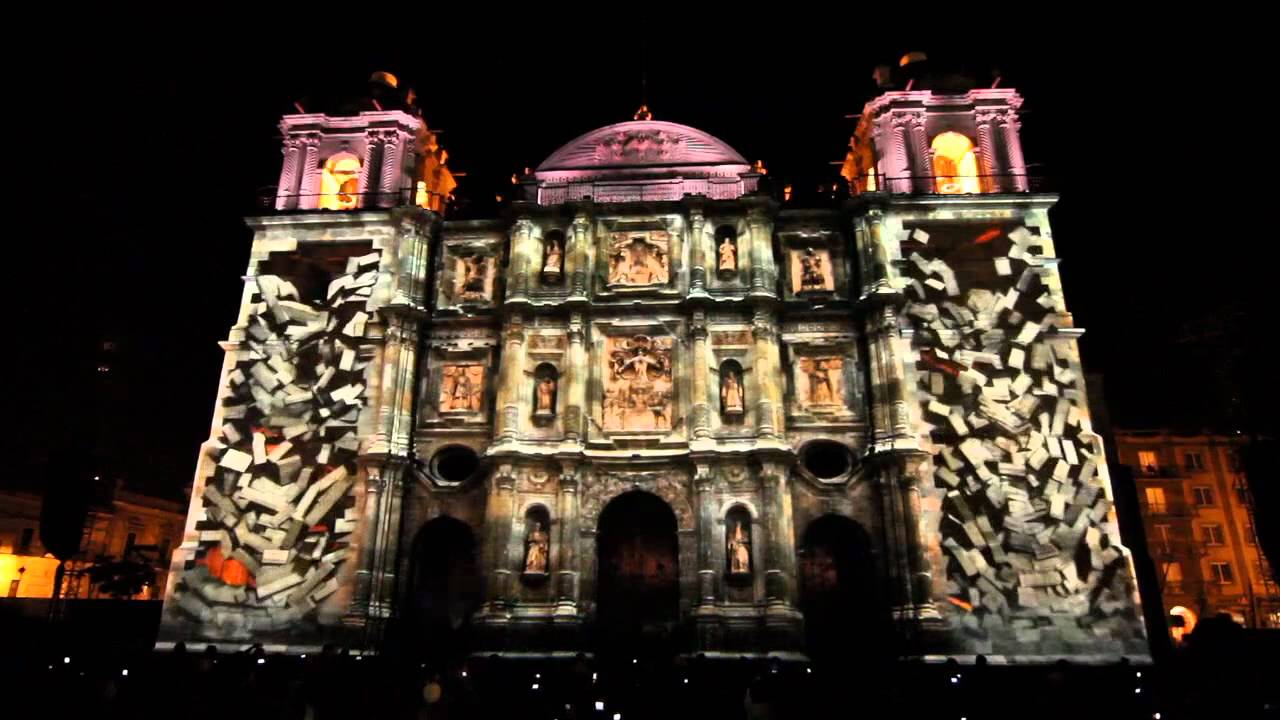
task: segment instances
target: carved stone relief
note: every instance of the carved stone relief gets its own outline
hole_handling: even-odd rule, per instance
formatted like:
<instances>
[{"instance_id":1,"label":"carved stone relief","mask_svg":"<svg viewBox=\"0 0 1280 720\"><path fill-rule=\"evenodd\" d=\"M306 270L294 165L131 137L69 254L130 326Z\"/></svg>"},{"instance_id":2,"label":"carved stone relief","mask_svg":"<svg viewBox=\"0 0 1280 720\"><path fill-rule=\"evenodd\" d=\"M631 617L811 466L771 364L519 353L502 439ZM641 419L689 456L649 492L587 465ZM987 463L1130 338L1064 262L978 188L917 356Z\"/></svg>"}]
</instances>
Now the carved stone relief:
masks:
<instances>
[{"instance_id":1,"label":"carved stone relief","mask_svg":"<svg viewBox=\"0 0 1280 720\"><path fill-rule=\"evenodd\" d=\"M454 286L453 299L457 302L480 302L492 299L493 272L493 258L479 254L472 254L464 256L456 256L454 260Z\"/></svg>"},{"instance_id":2,"label":"carved stone relief","mask_svg":"<svg viewBox=\"0 0 1280 720\"><path fill-rule=\"evenodd\" d=\"M439 402L439 412L444 413L465 413L480 412L483 403L485 372L484 366L477 364L453 364L442 366L441 392Z\"/></svg>"},{"instance_id":3,"label":"carved stone relief","mask_svg":"<svg viewBox=\"0 0 1280 720\"><path fill-rule=\"evenodd\" d=\"M837 356L819 356L817 357L801 357L796 365L795 379L796 397L801 408L820 407L847 408L843 383L844 358Z\"/></svg>"},{"instance_id":4,"label":"carved stone relief","mask_svg":"<svg viewBox=\"0 0 1280 720\"><path fill-rule=\"evenodd\" d=\"M689 480L687 474L674 471L662 472L649 472L603 473L596 475L592 481L584 485L581 504L582 527L595 527L600 511L615 497L631 490L642 490L656 495L668 503L675 514L679 529L688 529L694 527L694 515L687 488Z\"/></svg>"},{"instance_id":5,"label":"carved stone relief","mask_svg":"<svg viewBox=\"0 0 1280 720\"><path fill-rule=\"evenodd\" d=\"M608 283L612 286L646 286L667 285L670 274L670 234L665 231L641 231L637 232L615 232L611 234L608 255L609 268Z\"/></svg>"},{"instance_id":6,"label":"carved stone relief","mask_svg":"<svg viewBox=\"0 0 1280 720\"><path fill-rule=\"evenodd\" d=\"M642 335L631 337L611 337L607 339L606 352L607 364L603 386L603 426L607 430L646 431L671 429L673 392L672 377L672 338L653 338Z\"/></svg>"},{"instance_id":7,"label":"carved stone relief","mask_svg":"<svg viewBox=\"0 0 1280 720\"><path fill-rule=\"evenodd\" d=\"M798 293L809 292L822 292L834 290L834 279L829 250L824 248L816 249L809 247L802 250L791 250L789 258L793 291Z\"/></svg>"}]
</instances>

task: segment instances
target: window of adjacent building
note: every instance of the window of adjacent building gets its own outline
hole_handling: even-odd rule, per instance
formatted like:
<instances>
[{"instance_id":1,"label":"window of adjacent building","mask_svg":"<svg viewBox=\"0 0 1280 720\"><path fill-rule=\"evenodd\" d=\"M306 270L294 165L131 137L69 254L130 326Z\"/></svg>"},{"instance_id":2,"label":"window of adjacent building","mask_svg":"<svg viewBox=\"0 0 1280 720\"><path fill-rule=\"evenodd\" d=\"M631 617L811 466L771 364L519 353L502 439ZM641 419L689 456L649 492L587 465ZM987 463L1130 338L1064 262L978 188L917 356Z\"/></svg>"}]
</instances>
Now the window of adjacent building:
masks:
<instances>
[{"instance_id":1,"label":"window of adjacent building","mask_svg":"<svg viewBox=\"0 0 1280 720\"><path fill-rule=\"evenodd\" d=\"M355 208L359 205L358 191L361 162L353 153L340 152L327 159L322 168L320 182L320 197L317 205L321 209L342 210Z\"/></svg>"},{"instance_id":2,"label":"window of adjacent building","mask_svg":"<svg viewBox=\"0 0 1280 720\"><path fill-rule=\"evenodd\" d=\"M1185 468L1189 471L1201 471L1205 468L1203 456L1200 452L1193 451L1189 451L1184 454L1184 462Z\"/></svg>"},{"instance_id":3,"label":"window of adjacent building","mask_svg":"<svg viewBox=\"0 0 1280 720\"><path fill-rule=\"evenodd\" d=\"M34 538L34 528L24 528L22 531L18 549L18 554L25 554L29 552Z\"/></svg>"},{"instance_id":4,"label":"window of adjacent building","mask_svg":"<svg viewBox=\"0 0 1280 720\"><path fill-rule=\"evenodd\" d=\"M1234 482L1234 490L1237 497L1237 502L1244 507L1251 507L1251 499L1248 487L1246 481L1242 478L1237 478Z\"/></svg>"},{"instance_id":5,"label":"window of adjacent building","mask_svg":"<svg viewBox=\"0 0 1280 720\"><path fill-rule=\"evenodd\" d=\"M970 139L964 135L953 131L946 131L935 136L931 145L933 153L933 171L935 178L935 191L940 194L966 194L982 192L975 147Z\"/></svg>"},{"instance_id":6,"label":"window of adjacent building","mask_svg":"<svg viewBox=\"0 0 1280 720\"><path fill-rule=\"evenodd\" d=\"M1230 562L1210 562L1210 575L1213 581L1218 584L1229 584L1234 582L1234 577Z\"/></svg>"},{"instance_id":7,"label":"window of adjacent building","mask_svg":"<svg viewBox=\"0 0 1280 720\"><path fill-rule=\"evenodd\" d=\"M1151 475L1157 474L1159 469L1158 456L1155 451L1138 451L1138 463L1142 472Z\"/></svg>"},{"instance_id":8,"label":"window of adjacent building","mask_svg":"<svg viewBox=\"0 0 1280 720\"><path fill-rule=\"evenodd\" d=\"M1245 542L1249 545L1256 545L1255 534L1255 530L1252 519L1245 523L1244 530Z\"/></svg>"},{"instance_id":9,"label":"window of adjacent building","mask_svg":"<svg viewBox=\"0 0 1280 720\"><path fill-rule=\"evenodd\" d=\"M1204 542L1209 545L1224 545L1223 533L1221 525L1215 524L1207 524L1202 526Z\"/></svg>"},{"instance_id":10,"label":"window of adjacent building","mask_svg":"<svg viewBox=\"0 0 1280 720\"><path fill-rule=\"evenodd\" d=\"M1198 486L1193 488L1193 501L1196 506L1211 506L1214 504L1212 488L1205 486Z\"/></svg>"},{"instance_id":11,"label":"window of adjacent building","mask_svg":"<svg viewBox=\"0 0 1280 720\"><path fill-rule=\"evenodd\" d=\"M1172 534L1171 525L1165 524L1156 524L1154 530L1158 545L1158 549L1166 553L1171 551L1172 543Z\"/></svg>"},{"instance_id":12,"label":"window of adjacent building","mask_svg":"<svg viewBox=\"0 0 1280 720\"><path fill-rule=\"evenodd\" d=\"M1166 498L1164 489L1159 487L1147 487L1145 491L1146 500L1149 511L1155 513L1162 513L1166 511Z\"/></svg>"},{"instance_id":13,"label":"window of adjacent building","mask_svg":"<svg viewBox=\"0 0 1280 720\"><path fill-rule=\"evenodd\" d=\"M1161 564L1162 576L1167 585L1172 585L1180 584L1183 579L1181 564L1177 561L1170 561Z\"/></svg>"}]
</instances>

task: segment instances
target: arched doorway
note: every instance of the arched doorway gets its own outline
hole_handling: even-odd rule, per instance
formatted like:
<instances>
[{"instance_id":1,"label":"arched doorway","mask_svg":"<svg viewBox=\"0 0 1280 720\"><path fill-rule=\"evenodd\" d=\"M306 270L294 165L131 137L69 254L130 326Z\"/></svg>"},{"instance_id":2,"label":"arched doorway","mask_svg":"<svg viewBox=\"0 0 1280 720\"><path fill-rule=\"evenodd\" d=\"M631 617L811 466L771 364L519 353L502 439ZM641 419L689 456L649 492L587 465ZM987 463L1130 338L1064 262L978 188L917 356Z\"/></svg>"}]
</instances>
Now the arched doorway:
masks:
<instances>
[{"instance_id":1,"label":"arched doorway","mask_svg":"<svg viewBox=\"0 0 1280 720\"><path fill-rule=\"evenodd\" d=\"M825 515L812 521L804 531L798 552L800 603L805 619L807 648L814 658L842 662L872 661L891 650L892 622L883 601L873 559L870 537L860 524L844 516Z\"/></svg>"},{"instance_id":2,"label":"arched doorway","mask_svg":"<svg viewBox=\"0 0 1280 720\"><path fill-rule=\"evenodd\" d=\"M615 498L600 512L597 537L597 609L596 618L601 650L625 652L638 646L652 647L664 644L671 637L679 617L678 551L676 517L666 502L648 492L632 491Z\"/></svg>"},{"instance_id":3,"label":"arched doorway","mask_svg":"<svg viewBox=\"0 0 1280 720\"><path fill-rule=\"evenodd\" d=\"M407 601L408 617L411 635L410 651L441 662L457 657L468 650L471 615L478 607L482 597L481 579L477 569L476 542L471 528L454 517L440 516L426 523L418 532L413 542L410 563L411 590Z\"/></svg>"}]
</instances>

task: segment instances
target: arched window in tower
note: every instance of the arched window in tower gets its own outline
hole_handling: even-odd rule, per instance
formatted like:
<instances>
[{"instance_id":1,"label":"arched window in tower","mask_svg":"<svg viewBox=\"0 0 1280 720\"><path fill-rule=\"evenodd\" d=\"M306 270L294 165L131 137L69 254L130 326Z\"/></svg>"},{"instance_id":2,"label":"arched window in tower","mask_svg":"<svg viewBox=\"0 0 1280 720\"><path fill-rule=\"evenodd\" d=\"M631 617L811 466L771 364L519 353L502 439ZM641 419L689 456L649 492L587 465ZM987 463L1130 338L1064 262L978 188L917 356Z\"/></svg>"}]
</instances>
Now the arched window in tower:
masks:
<instances>
[{"instance_id":1,"label":"arched window in tower","mask_svg":"<svg viewBox=\"0 0 1280 720\"><path fill-rule=\"evenodd\" d=\"M543 282L547 284L558 284L563 277L564 243L565 233L559 230L551 230L546 234L543 245L543 260L541 274Z\"/></svg>"},{"instance_id":2,"label":"arched window in tower","mask_svg":"<svg viewBox=\"0 0 1280 720\"><path fill-rule=\"evenodd\" d=\"M730 359L723 362L720 367L720 393L722 418L727 421L737 421L743 417L745 410L745 393L743 381L743 368L737 361Z\"/></svg>"},{"instance_id":3,"label":"arched window in tower","mask_svg":"<svg viewBox=\"0 0 1280 720\"><path fill-rule=\"evenodd\" d=\"M525 529L524 554L522 571L525 576L543 576L549 573L550 527L549 511L543 506L536 505L529 508L525 515Z\"/></svg>"},{"instance_id":4,"label":"arched window in tower","mask_svg":"<svg viewBox=\"0 0 1280 720\"><path fill-rule=\"evenodd\" d=\"M726 570L730 576L746 576L751 574L752 570L751 548L752 544L752 521L749 511L740 504L730 509L726 515L725 522L726 554Z\"/></svg>"},{"instance_id":5,"label":"arched window in tower","mask_svg":"<svg viewBox=\"0 0 1280 720\"><path fill-rule=\"evenodd\" d=\"M348 152L339 152L326 160L322 168L320 183L320 197L317 205L321 209L340 210L353 209L359 206L358 188L361 171L361 160L353 154Z\"/></svg>"},{"instance_id":6,"label":"arched window in tower","mask_svg":"<svg viewBox=\"0 0 1280 720\"><path fill-rule=\"evenodd\" d=\"M982 192L975 146L972 141L964 135L953 131L939 133L933 140L931 146L933 153L933 171L935 178L935 191L940 194L966 194Z\"/></svg>"},{"instance_id":7,"label":"arched window in tower","mask_svg":"<svg viewBox=\"0 0 1280 720\"><path fill-rule=\"evenodd\" d=\"M558 386L558 373L555 367L549 363L542 363L534 370L534 419L540 421L548 421L554 418L556 413Z\"/></svg>"},{"instance_id":8,"label":"arched window in tower","mask_svg":"<svg viewBox=\"0 0 1280 720\"><path fill-rule=\"evenodd\" d=\"M727 224L716 228L715 237L717 264L717 273L722 276L732 276L737 273L739 265L738 248L735 229Z\"/></svg>"}]
</instances>

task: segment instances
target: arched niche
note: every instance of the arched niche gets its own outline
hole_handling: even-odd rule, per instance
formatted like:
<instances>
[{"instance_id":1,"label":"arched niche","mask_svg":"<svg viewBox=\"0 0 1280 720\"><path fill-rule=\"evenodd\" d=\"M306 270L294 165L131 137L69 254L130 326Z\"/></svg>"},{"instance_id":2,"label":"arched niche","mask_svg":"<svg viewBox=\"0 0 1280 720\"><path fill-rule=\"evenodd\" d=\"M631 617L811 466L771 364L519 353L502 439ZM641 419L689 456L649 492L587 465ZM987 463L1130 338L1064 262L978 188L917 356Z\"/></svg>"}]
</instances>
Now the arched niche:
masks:
<instances>
[{"instance_id":1,"label":"arched niche","mask_svg":"<svg viewBox=\"0 0 1280 720\"><path fill-rule=\"evenodd\" d=\"M745 415L746 401L745 395L744 372L741 364L736 359L725 359L719 367L720 394L720 412L722 420L726 422L736 423L741 422Z\"/></svg>"},{"instance_id":2,"label":"arched niche","mask_svg":"<svg viewBox=\"0 0 1280 720\"><path fill-rule=\"evenodd\" d=\"M558 284L563 281L564 273L565 243L565 233L557 228L546 232L543 241L543 249L540 275L544 284Z\"/></svg>"},{"instance_id":3,"label":"arched niche","mask_svg":"<svg viewBox=\"0 0 1280 720\"><path fill-rule=\"evenodd\" d=\"M749 509L741 504L735 504L724 514L725 542L725 571L730 580L745 580L751 577L754 567L754 554L753 517Z\"/></svg>"},{"instance_id":4,"label":"arched niche","mask_svg":"<svg viewBox=\"0 0 1280 720\"><path fill-rule=\"evenodd\" d=\"M533 375L533 419L538 422L551 422L557 414L558 384L559 373L556 367L550 363L544 362L536 366Z\"/></svg>"},{"instance_id":5,"label":"arched niche","mask_svg":"<svg viewBox=\"0 0 1280 720\"><path fill-rule=\"evenodd\" d=\"M353 209L359 207L359 179L361 174L362 162L357 156L349 152L343 151L330 156L322 165L320 181L320 195L317 205L318 209L341 210Z\"/></svg>"},{"instance_id":6,"label":"arched niche","mask_svg":"<svg viewBox=\"0 0 1280 720\"><path fill-rule=\"evenodd\" d=\"M969 137L954 131L944 131L935 136L931 144L935 191L940 194L974 194L982 192L982 188L975 146Z\"/></svg>"},{"instance_id":7,"label":"arched niche","mask_svg":"<svg viewBox=\"0 0 1280 720\"><path fill-rule=\"evenodd\" d=\"M736 229L732 225L719 225L714 231L714 239L717 274L723 277L731 277L737 273L740 265L739 247Z\"/></svg>"},{"instance_id":8,"label":"arched niche","mask_svg":"<svg viewBox=\"0 0 1280 720\"><path fill-rule=\"evenodd\" d=\"M549 510L543 504L534 504L527 508L524 515L524 533L521 575L526 582L535 582L543 580L549 575L551 542L550 537L551 519Z\"/></svg>"}]
</instances>

